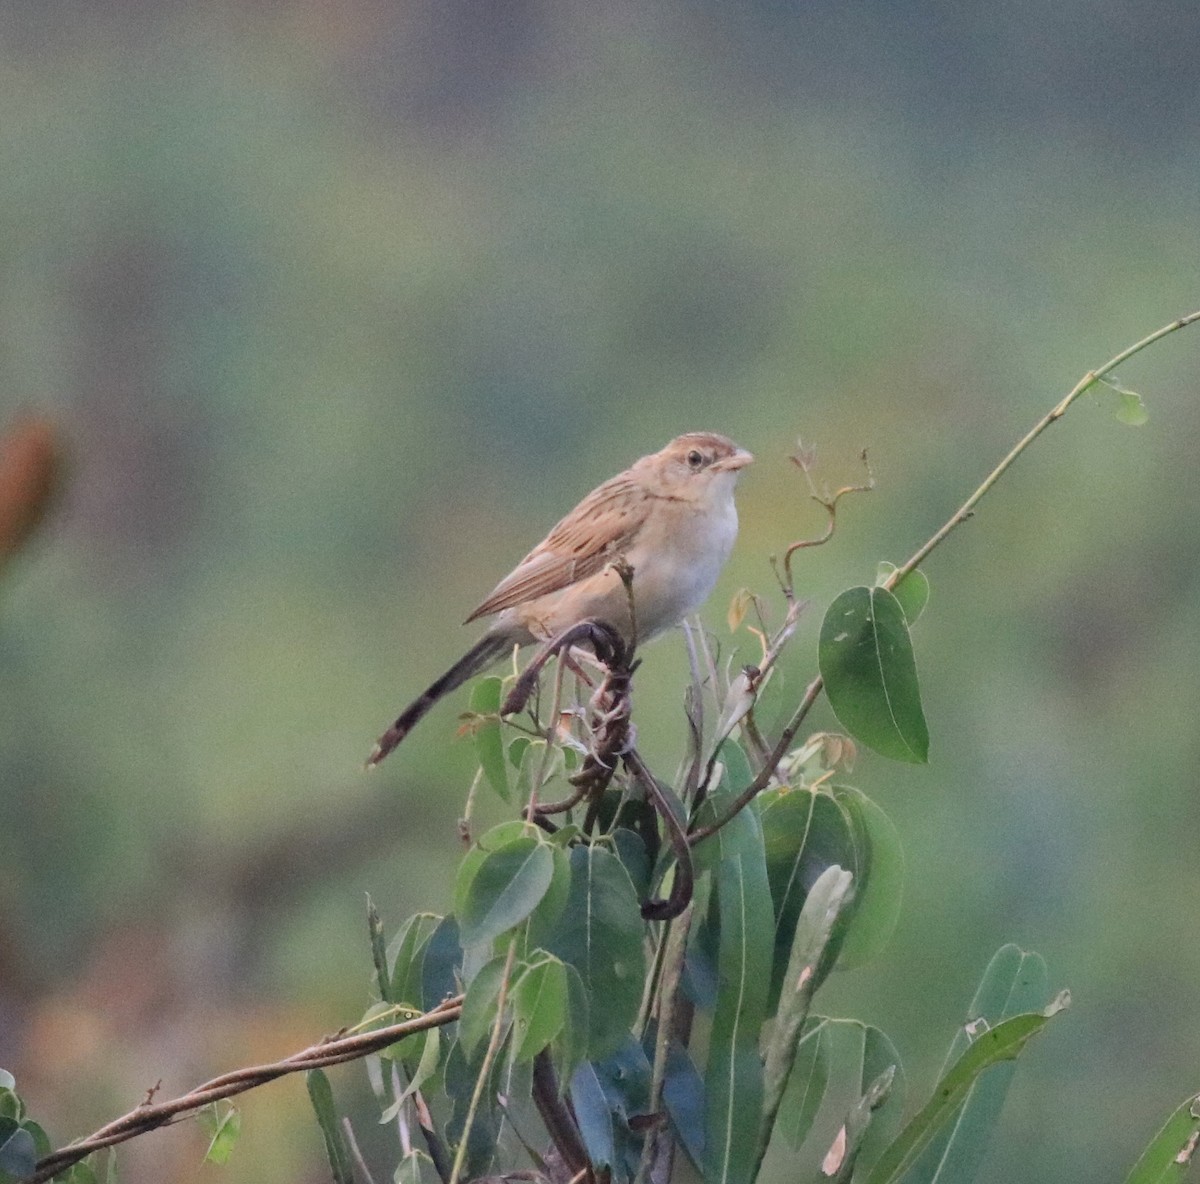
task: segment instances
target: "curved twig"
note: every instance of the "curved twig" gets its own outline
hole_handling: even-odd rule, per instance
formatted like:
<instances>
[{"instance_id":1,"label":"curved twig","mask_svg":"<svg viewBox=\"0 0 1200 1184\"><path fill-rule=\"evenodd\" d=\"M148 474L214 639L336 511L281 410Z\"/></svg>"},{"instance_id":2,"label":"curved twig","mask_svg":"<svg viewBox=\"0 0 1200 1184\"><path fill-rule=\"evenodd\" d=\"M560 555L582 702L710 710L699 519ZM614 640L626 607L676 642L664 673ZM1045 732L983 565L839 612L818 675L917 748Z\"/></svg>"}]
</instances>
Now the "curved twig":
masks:
<instances>
[{"instance_id":1,"label":"curved twig","mask_svg":"<svg viewBox=\"0 0 1200 1184\"><path fill-rule=\"evenodd\" d=\"M214 1078L179 1097L159 1103L144 1104L100 1128L88 1137L52 1152L38 1163L36 1172L28 1180L28 1184L38 1184L96 1151L170 1124L220 1099L231 1097L290 1074L358 1059L385 1048L406 1036L453 1022L460 1017L463 997L457 996L423 1014L397 1024L364 1032L329 1038L276 1062L238 1069Z\"/></svg>"},{"instance_id":2,"label":"curved twig","mask_svg":"<svg viewBox=\"0 0 1200 1184\"><path fill-rule=\"evenodd\" d=\"M890 590L919 565L959 526L973 516L975 507L1018 458L1050 425L1058 421L1075 401L1120 365L1158 340L1200 320L1200 309L1164 326L1118 353L1102 366L1084 375L1065 397L1048 412L1025 434L946 522L901 565L888 576L882 586ZM799 728L824 687L823 679L819 674L809 685L801 702L757 776L739 795L728 811L714 823L690 832L688 839L691 846L710 836L727 823L768 785L776 767L788 750Z\"/></svg>"}]
</instances>

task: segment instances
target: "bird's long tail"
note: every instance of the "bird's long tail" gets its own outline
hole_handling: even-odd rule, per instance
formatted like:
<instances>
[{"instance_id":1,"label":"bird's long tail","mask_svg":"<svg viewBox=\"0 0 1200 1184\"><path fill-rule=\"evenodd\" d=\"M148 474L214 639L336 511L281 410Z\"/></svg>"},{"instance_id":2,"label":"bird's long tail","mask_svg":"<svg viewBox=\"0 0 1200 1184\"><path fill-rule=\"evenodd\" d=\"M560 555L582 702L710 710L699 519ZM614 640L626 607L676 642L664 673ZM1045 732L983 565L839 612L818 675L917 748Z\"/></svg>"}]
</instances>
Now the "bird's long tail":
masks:
<instances>
[{"instance_id":1,"label":"bird's long tail","mask_svg":"<svg viewBox=\"0 0 1200 1184\"><path fill-rule=\"evenodd\" d=\"M366 762L368 768L376 766L393 751L439 699L462 685L510 650L512 641L502 636L487 634L404 710L391 726L380 738Z\"/></svg>"}]
</instances>

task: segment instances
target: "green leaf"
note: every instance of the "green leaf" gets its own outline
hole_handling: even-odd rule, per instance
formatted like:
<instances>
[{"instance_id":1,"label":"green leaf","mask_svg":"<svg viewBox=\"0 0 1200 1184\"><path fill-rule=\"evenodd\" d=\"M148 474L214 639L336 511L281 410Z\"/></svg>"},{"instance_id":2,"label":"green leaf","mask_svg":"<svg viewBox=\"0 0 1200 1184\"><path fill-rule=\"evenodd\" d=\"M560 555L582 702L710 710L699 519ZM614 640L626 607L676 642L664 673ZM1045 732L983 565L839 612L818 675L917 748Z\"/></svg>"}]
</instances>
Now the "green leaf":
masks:
<instances>
[{"instance_id":1,"label":"green leaf","mask_svg":"<svg viewBox=\"0 0 1200 1184\"><path fill-rule=\"evenodd\" d=\"M24 1114L24 1108L20 1098L11 1088L0 1087L0 1118L10 1118L19 1124Z\"/></svg>"},{"instance_id":2,"label":"green leaf","mask_svg":"<svg viewBox=\"0 0 1200 1184\"><path fill-rule=\"evenodd\" d=\"M395 1120L409 1097L422 1087L436 1071L440 1065L442 1048L441 1029L434 1027L408 1038L421 1042L422 1052L410 1074L408 1085L382 1113L379 1119L380 1124L386 1124Z\"/></svg>"},{"instance_id":3,"label":"green leaf","mask_svg":"<svg viewBox=\"0 0 1200 1184\"><path fill-rule=\"evenodd\" d=\"M873 1124L874 1115L886 1102L890 1096L895 1079L896 1065L890 1065L871 1081L847 1115L822 1163L822 1175L839 1184L848 1184L863 1148L866 1137Z\"/></svg>"},{"instance_id":4,"label":"green leaf","mask_svg":"<svg viewBox=\"0 0 1200 1184\"><path fill-rule=\"evenodd\" d=\"M391 984L389 995L391 1001L408 1005L416 1010L421 1010L423 961L429 938L441 922L442 917L429 913L419 913L405 921L390 945L389 952L392 961Z\"/></svg>"},{"instance_id":5,"label":"green leaf","mask_svg":"<svg viewBox=\"0 0 1200 1184\"><path fill-rule=\"evenodd\" d=\"M518 736L510 742L508 749L508 760L512 768L520 770L524 756L531 743L529 736Z\"/></svg>"},{"instance_id":6,"label":"green leaf","mask_svg":"<svg viewBox=\"0 0 1200 1184\"><path fill-rule=\"evenodd\" d=\"M778 997L792 950L797 922L809 891L829 866L840 866L853 874L856 894L863 890L869 856L846 810L828 793L801 788L768 797L762 820L768 872L775 912L775 944L770 1001L772 1005ZM832 968L849 927L845 919L836 928L816 972L815 991Z\"/></svg>"},{"instance_id":7,"label":"green leaf","mask_svg":"<svg viewBox=\"0 0 1200 1184\"><path fill-rule=\"evenodd\" d=\"M45 1131L37 1122L26 1119L21 1124L22 1128L31 1134L34 1140L37 1158L41 1159L49 1155L52 1150L52 1145ZM115 1145L110 1151L110 1165L115 1160L116 1150Z\"/></svg>"},{"instance_id":8,"label":"green leaf","mask_svg":"<svg viewBox=\"0 0 1200 1184\"><path fill-rule=\"evenodd\" d=\"M630 1179L637 1167L645 1137L645 1129L635 1129L630 1120L647 1114L652 1073L650 1063L640 1042L627 1033L618 1048L605 1059L582 1065L571 1080L571 1098L578 1116L581 1107L587 1111L587 1119L580 1115L581 1132L586 1122L591 1133L583 1137L590 1153L594 1138L599 1153L594 1161L612 1164L614 1179Z\"/></svg>"},{"instance_id":9,"label":"green leaf","mask_svg":"<svg viewBox=\"0 0 1200 1184\"><path fill-rule=\"evenodd\" d=\"M334 1184L354 1184L352 1163L334 1105L332 1091L326 1074L320 1068L306 1072L306 1082L309 1095L322 1134Z\"/></svg>"},{"instance_id":10,"label":"green leaf","mask_svg":"<svg viewBox=\"0 0 1200 1184\"><path fill-rule=\"evenodd\" d=\"M928 732L921 705L915 661L904 611L896 597L885 589L861 586L850 589L838 596L827 612L821 627L818 660L831 706L842 725L858 740L885 756L912 763L925 763L928 755Z\"/></svg>"},{"instance_id":11,"label":"green leaf","mask_svg":"<svg viewBox=\"0 0 1200 1184\"><path fill-rule=\"evenodd\" d=\"M422 1164L432 1164L428 1155L416 1148L412 1149L402 1157L392 1177L392 1184L422 1184Z\"/></svg>"},{"instance_id":12,"label":"green leaf","mask_svg":"<svg viewBox=\"0 0 1200 1184\"><path fill-rule=\"evenodd\" d=\"M16 1086L15 1078L8 1070L0 1069L0 1089L15 1090Z\"/></svg>"},{"instance_id":13,"label":"green leaf","mask_svg":"<svg viewBox=\"0 0 1200 1184\"><path fill-rule=\"evenodd\" d=\"M454 916L447 916L440 921L425 945L421 968L421 992L420 1001L423 1010L429 1010L441 1004L445 999L459 993L459 975L463 954L458 922Z\"/></svg>"},{"instance_id":14,"label":"green leaf","mask_svg":"<svg viewBox=\"0 0 1200 1184\"><path fill-rule=\"evenodd\" d=\"M953 1114L965 1099L972 1085L983 1071L993 1065L1016 1058L1031 1038L1043 1029L1046 1023L1069 1004L1069 995L1065 991L1043 1012L1018 1015L978 1035L948 1073L939 1081L929 1102L919 1111L882 1155L867 1178L867 1184L888 1184L899 1179L914 1162L936 1132Z\"/></svg>"},{"instance_id":15,"label":"green leaf","mask_svg":"<svg viewBox=\"0 0 1200 1184\"><path fill-rule=\"evenodd\" d=\"M774 918L762 829L755 810L745 808L712 836L719 852L715 878L720 930L718 952L718 993L711 1031L707 1069L706 1128L704 1167L705 1184L748 1184L754 1178L763 1094L763 1069L757 1042L765 1019L771 978L774 931ZM717 816L725 812L748 776L748 765L739 770L733 745L721 750L727 759L724 778L706 805Z\"/></svg>"},{"instance_id":16,"label":"green leaf","mask_svg":"<svg viewBox=\"0 0 1200 1184\"><path fill-rule=\"evenodd\" d=\"M652 867L645 843L640 835L626 827L617 827L612 834L612 840L615 853L628 873L637 891L639 898L644 899L649 895L651 882Z\"/></svg>"},{"instance_id":17,"label":"green leaf","mask_svg":"<svg viewBox=\"0 0 1200 1184\"><path fill-rule=\"evenodd\" d=\"M891 1039L880 1029L872 1025L865 1025L862 1030L861 1066L858 1087L863 1098L870 1097L873 1086L886 1073L890 1073L888 1092L872 1108L869 1129L864 1131L860 1138L857 1160L859 1167L868 1166L875 1161L894 1136L900 1125L903 1114L907 1083L900 1056Z\"/></svg>"},{"instance_id":18,"label":"green leaf","mask_svg":"<svg viewBox=\"0 0 1200 1184\"><path fill-rule=\"evenodd\" d=\"M911 627L917 620L923 611L929 599L930 585L928 578L921 569L917 568L909 572L891 591L902 607L907 624ZM896 565L884 561L878 564L876 584L881 586L897 569Z\"/></svg>"},{"instance_id":19,"label":"green leaf","mask_svg":"<svg viewBox=\"0 0 1200 1184\"><path fill-rule=\"evenodd\" d=\"M1184 1179L1200 1145L1200 1094L1184 1101L1158 1132L1138 1160L1127 1179L1126 1184L1173 1184Z\"/></svg>"},{"instance_id":20,"label":"green leaf","mask_svg":"<svg viewBox=\"0 0 1200 1184\"><path fill-rule=\"evenodd\" d=\"M204 1157L205 1162L222 1165L230 1158L240 1133L241 1121L241 1113L227 1102L223 1108L214 1103L200 1112L199 1117L204 1128L210 1135L210 1142Z\"/></svg>"},{"instance_id":21,"label":"green leaf","mask_svg":"<svg viewBox=\"0 0 1200 1184\"><path fill-rule=\"evenodd\" d=\"M35 1141L31 1133L18 1125L16 1119L6 1116L0 1119L0 1174L19 1180L33 1174L37 1161Z\"/></svg>"},{"instance_id":22,"label":"green leaf","mask_svg":"<svg viewBox=\"0 0 1200 1184\"><path fill-rule=\"evenodd\" d=\"M808 894L798 922L763 1070L763 1101L758 1152L760 1162L769 1141L798 1050L817 980L817 973L839 916L850 902L853 890L851 873L835 865L824 871Z\"/></svg>"},{"instance_id":23,"label":"green leaf","mask_svg":"<svg viewBox=\"0 0 1200 1184\"><path fill-rule=\"evenodd\" d=\"M566 906L570 891L571 876L569 851L551 837L547 844L552 860L552 873L550 883L542 899L530 916L527 923L527 945L531 949L541 946L555 930Z\"/></svg>"},{"instance_id":24,"label":"green leaf","mask_svg":"<svg viewBox=\"0 0 1200 1184\"><path fill-rule=\"evenodd\" d=\"M496 1058L492 1063L467 1139L467 1151L463 1179L472 1180L487 1174L494 1159L499 1132L496 1095L497 1076L500 1070L501 1058ZM445 1129L450 1144L461 1143L476 1084L483 1068L484 1053L481 1049L474 1058L466 1058L459 1041L454 1041L446 1060L444 1071L445 1092L452 1101L452 1113Z\"/></svg>"},{"instance_id":25,"label":"green leaf","mask_svg":"<svg viewBox=\"0 0 1200 1184\"><path fill-rule=\"evenodd\" d=\"M878 955L891 939L899 917L903 893L904 857L899 833L888 815L860 790L837 785L832 792L850 820L857 849L865 854L865 866L857 883L853 914L838 955L838 969L850 969L864 964Z\"/></svg>"},{"instance_id":26,"label":"green leaf","mask_svg":"<svg viewBox=\"0 0 1200 1184\"><path fill-rule=\"evenodd\" d=\"M662 1094L663 1102L672 1126L695 1169L699 1171L703 1160L705 1133L704 1121L705 1111L705 1093L704 1082L684 1047L676 1039L669 1042Z\"/></svg>"},{"instance_id":27,"label":"green leaf","mask_svg":"<svg viewBox=\"0 0 1200 1184\"><path fill-rule=\"evenodd\" d=\"M485 964L473 979L467 989L459 1022L458 1038L467 1059L472 1059L483 1043L489 1038L495 1023L497 1005L508 955L500 955Z\"/></svg>"},{"instance_id":28,"label":"green leaf","mask_svg":"<svg viewBox=\"0 0 1200 1184\"><path fill-rule=\"evenodd\" d=\"M382 1002L391 1003L391 980L389 972L386 946L381 919L373 900L368 893L367 900L367 916L373 963L376 979L376 986Z\"/></svg>"},{"instance_id":29,"label":"green leaf","mask_svg":"<svg viewBox=\"0 0 1200 1184\"><path fill-rule=\"evenodd\" d=\"M547 955L526 968L514 984L512 995L514 1022L514 1054L519 1061L531 1061L535 1055L550 1044L560 1033L567 1020L567 996L568 988L566 967L560 960Z\"/></svg>"},{"instance_id":30,"label":"green leaf","mask_svg":"<svg viewBox=\"0 0 1200 1184\"><path fill-rule=\"evenodd\" d=\"M454 894L454 912L456 916L462 917L471 883L487 856L514 840L529 836L531 832L529 824L520 820L512 820L491 828L473 844L461 860L456 876Z\"/></svg>"},{"instance_id":31,"label":"green leaf","mask_svg":"<svg viewBox=\"0 0 1200 1184\"><path fill-rule=\"evenodd\" d=\"M586 1058L591 1005L588 998L587 989L579 972L573 965L562 963L566 974L567 988L567 1021L555 1041L555 1066L561 1081L569 1080L577 1067Z\"/></svg>"},{"instance_id":32,"label":"green leaf","mask_svg":"<svg viewBox=\"0 0 1200 1184\"><path fill-rule=\"evenodd\" d=\"M535 835L525 835L486 855L470 882L460 918L463 943L467 945L492 941L522 922L537 907L549 888L554 874L554 860L550 847Z\"/></svg>"},{"instance_id":33,"label":"green leaf","mask_svg":"<svg viewBox=\"0 0 1200 1184\"><path fill-rule=\"evenodd\" d=\"M796 1054L775 1124L793 1151L799 1151L809 1133L824 1100L829 1078L828 1027L824 1019L809 1019L796 1049Z\"/></svg>"},{"instance_id":34,"label":"green leaf","mask_svg":"<svg viewBox=\"0 0 1200 1184\"><path fill-rule=\"evenodd\" d=\"M981 1166L992 1132L998 1120L1016 1066L1013 1061L996 1066L974 1083L955 1119L939 1131L905 1177L905 1184L952 1184L973 1179ZM943 1074L962 1055L981 1028L995 1026L1012 1016L1045 1008L1049 998L1048 972L1043 958L1009 943L996 952L986 969L967 1014L968 1022L957 1030L943 1065Z\"/></svg>"},{"instance_id":35,"label":"green leaf","mask_svg":"<svg viewBox=\"0 0 1200 1184\"><path fill-rule=\"evenodd\" d=\"M571 880L567 903L556 931L546 943L546 949L578 971L586 988L590 1006L587 1047L588 1058L601 1059L615 1051L628 1035L639 1008L645 977L644 928L638 899L628 874L616 856L597 844L575 847L570 854Z\"/></svg>"},{"instance_id":36,"label":"green leaf","mask_svg":"<svg viewBox=\"0 0 1200 1184\"><path fill-rule=\"evenodd\" d=\"M470 697L470 711L480 718L476 722L473 735L477 758L489 785L506 804L510 799L505 753L499 715L503 680L497 676L489 676L476 681Z\"/></svg>"},{"instance_id":37,"label":"green leaf","mask_svg":"<svg viewBox=\"0 0 1200 1184\"><path fill-rule=\"evenodd\" d=\"M1117 421L1128 426L1143 426L1148 420L1148 414L1141 396L1123 385L1115 376L1111 374L1098 379L1100 384L1115 394L1116 398L1113 414Z\"/></svg>"},{"instance_id":38,"label":"green leaf","mask_svg":"<svg viewBox=\"0 0 1200 1184\"><path fill-rule=\"evenodd\" d=\"M98 1184L96 1173L89 1163L85 1160L74 1164L54 1177L54 1184Z\"/></svg>"},{"instance_id":39,"label":"green leaf","mask_svg":"<svg viewBox=\"0 0 1200 1184\"><path fill-rule=\"evenodd\" d=\"M570 1090L572 1105L589 1159L594 1167L601 1170L612 1167L616 1159L616 1142L613 1113L604 1094L595 1065L588 1061L578 1066L571 1079Z\"/></svg>"}]
</instances>

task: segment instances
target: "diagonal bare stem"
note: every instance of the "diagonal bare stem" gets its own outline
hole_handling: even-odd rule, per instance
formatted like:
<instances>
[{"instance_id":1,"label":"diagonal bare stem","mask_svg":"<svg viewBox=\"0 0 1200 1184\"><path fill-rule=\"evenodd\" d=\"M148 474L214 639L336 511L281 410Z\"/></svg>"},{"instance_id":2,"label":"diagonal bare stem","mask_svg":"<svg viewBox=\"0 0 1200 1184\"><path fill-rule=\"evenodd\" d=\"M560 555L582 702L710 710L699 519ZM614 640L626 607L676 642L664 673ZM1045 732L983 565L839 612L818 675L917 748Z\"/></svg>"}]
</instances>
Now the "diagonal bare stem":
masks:
<instances>
[{"instance_id":1,"label":"diagonal bare stem","mask_svg":"<svg viewBox=\"0 0 1200 1184\"><path fill-rule=\"evenodd\" d=\"M1086 373L1066 396L1039 420L1018 442L946 522L884 581L883 586L890 590L919 565L959 526L971 517L976 506L1015 462L1050 425L1058 421L1081 396L1126 361L1161 339L1200 320L1200 309L1162 327L1121 351L1099 368ZM801 702L757 776L739 795L727 812L715 822L689 833L689 844L694 845L714 833L729 821L768 785L776 767L789 749L800 727L825 685L819 674L809 685Z\"/></svg>"}]
</instances>

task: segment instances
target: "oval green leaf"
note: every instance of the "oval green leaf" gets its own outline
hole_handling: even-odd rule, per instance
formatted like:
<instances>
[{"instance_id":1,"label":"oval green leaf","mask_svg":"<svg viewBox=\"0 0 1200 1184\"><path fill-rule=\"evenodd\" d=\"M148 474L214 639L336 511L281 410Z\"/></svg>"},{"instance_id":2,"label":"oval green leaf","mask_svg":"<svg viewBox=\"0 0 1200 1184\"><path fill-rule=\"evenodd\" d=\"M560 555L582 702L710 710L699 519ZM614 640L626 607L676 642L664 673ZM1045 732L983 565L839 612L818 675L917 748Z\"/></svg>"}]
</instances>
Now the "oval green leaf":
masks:
<instances>
[{"instance_id":1,"label":"oval green leaf","mask_svg":"<svg viewBox=\"0 0 1200 1184\"><path fill-rule=\"evenodd\" d=\"M904 876L904 855L899 833L888 815L875 803L859 790L843 786L834 787L835 798L848 817L855 835L856 846L866 857L857 885L852 918L839 951L837 963L839 969L850 969L870 961L885 948L895 929L900 913Z\"/></svg>"},{"instance_id":2,"label":"oval green leaf","mask_svg":"<svg viewBox=\"0 0 1200 1184\"><path fill-rule=\"evenodd\" d=\"M919 568L911 571L896 585L890 589L900 603L909 627L913 625L922 613L928 601L930 592L930 584L927 576ZM883 561L877 566L877 584L882 585L897 569L896 565Z\"/></svg>"},{"instance_id":3,"label":"oval green leaf","mask_svg":"<svg viewBox=\"0 0 1200 1184\"><path fill-rule=\"evenodd\" d=\"M501 799L507 803L510 799L506 760L499 716L503 680L497 676L488 676L477 681L472 691L470 699L470 710L478 717L475 722L473 738L478 761L489 784Z\"/></svg>"},{"instance_id":4,"label":"oval green leaf","mask_svg":"<svg viewBox=\"0 0 1200 1184\"><path fill-rule=\"evenodd\" d=\"M558 1037L567 1020L568 983L565 965L556 958L547 955L525 969L513 987L512 998L514 1021L514 1054L519 1061L529 1061Z\"/></svg>"},{"instance_id":5,"label":"oval green leaf","mask_svg":"<svg viewBox=\"0 0 1200 1184\"><path fill-rule=\"evenodd\" d=\"M615 855L595 844L575 847L570 854L571 881L566 905L556 930L546 945L547 950L580 972L590 1004L587 1057L598 1060L612 1053L628 1035L641 1001L645 973L644 930L638 898L628 874Z\"/></svg>"},{"instance_id":6,"label":"oval green leaf","mask_svg":"<svg viewBox=\"0 0 1200 1184\"><path fill-rule=\"evenodd\" d=\"M839 721L855 738L882 755L910 763L925 763L928 756L928 730L921 706L915 660L903 607L894 595L885 589L859 586L838 595L826 614L821 627L818 661L830 703Z\"/></svg>"},{"instance_id":7,"label":"oval green leaf","mask_svg":"<svg viewBox=\"0 0 1200 1184\"><path fill-rule=\"evenodd\" d=\"M520 923L537 907L550 887L554 872L554 861L551 849L536 836L527 834L486 855L476 871L467 890L460 920L463 945L491 941Z\"/></svg>"}]
</instances>

